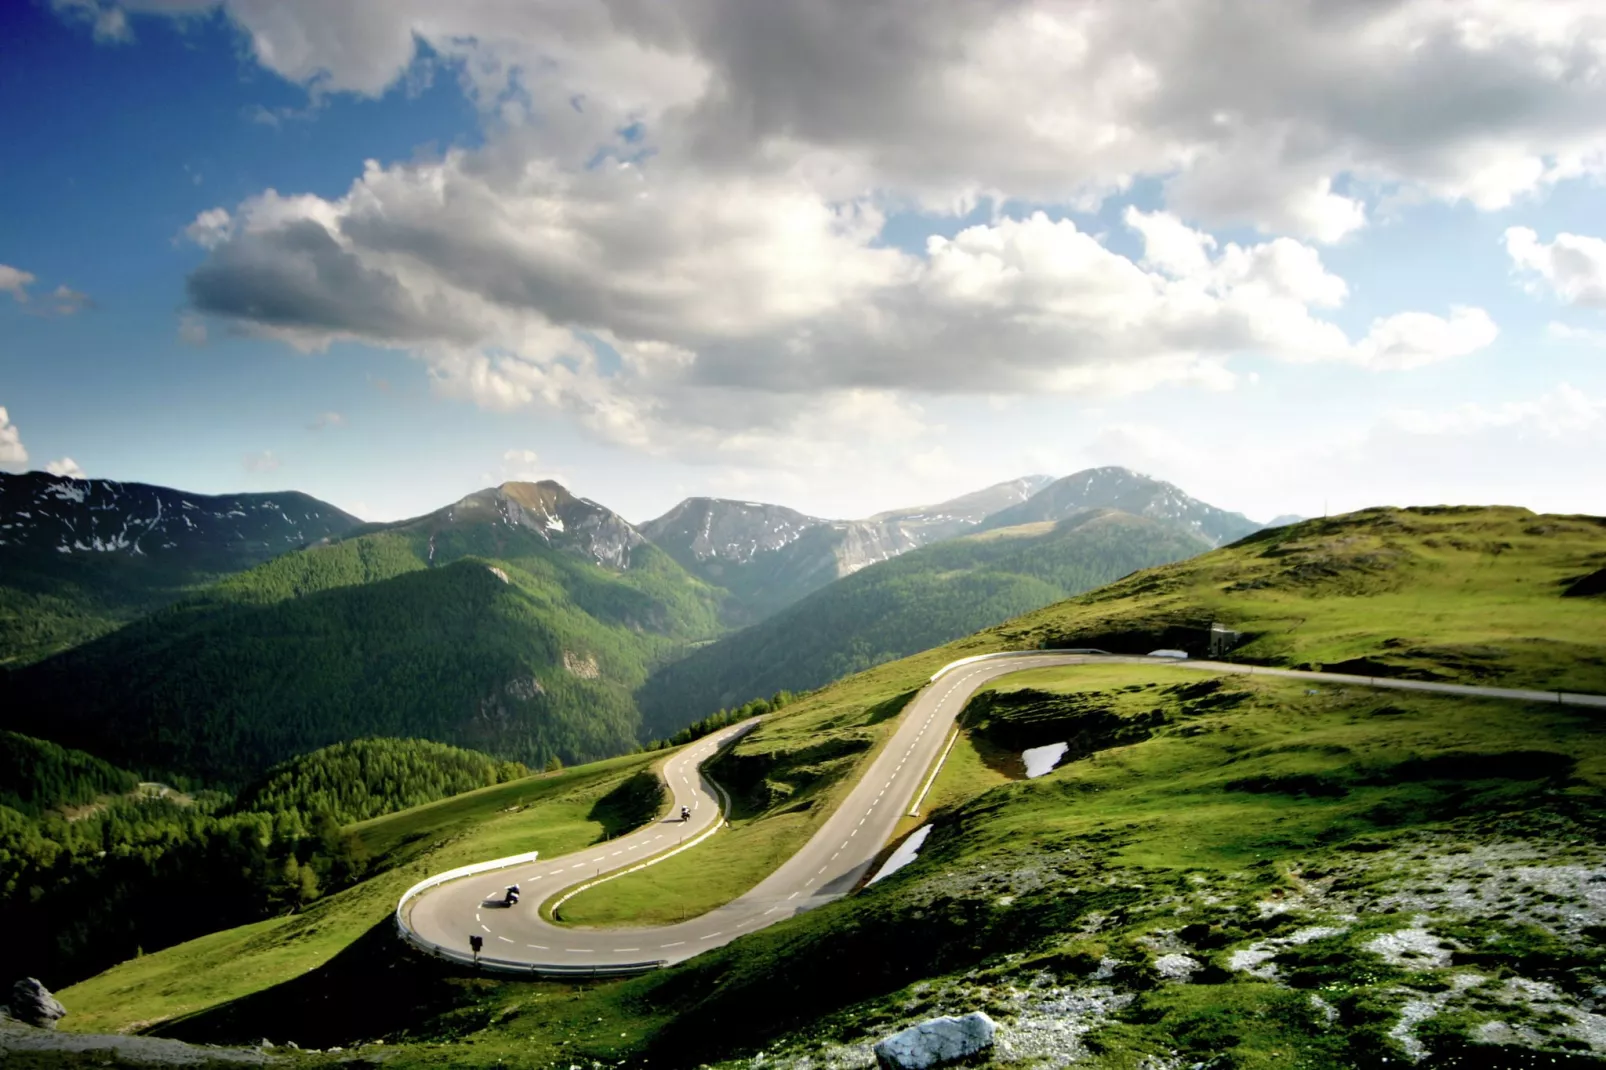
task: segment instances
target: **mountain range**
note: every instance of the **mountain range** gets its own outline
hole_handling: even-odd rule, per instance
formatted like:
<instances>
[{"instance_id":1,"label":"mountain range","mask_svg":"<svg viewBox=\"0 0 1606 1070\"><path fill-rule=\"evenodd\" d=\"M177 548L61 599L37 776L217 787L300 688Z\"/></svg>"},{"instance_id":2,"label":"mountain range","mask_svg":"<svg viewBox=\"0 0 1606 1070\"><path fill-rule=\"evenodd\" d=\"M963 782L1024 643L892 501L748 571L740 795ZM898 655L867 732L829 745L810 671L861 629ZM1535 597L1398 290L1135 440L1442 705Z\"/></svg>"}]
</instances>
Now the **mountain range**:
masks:
<instances>
[{"instance_id":1,"label":"mountain range","mask_svg":"<svg viewBox=\"0 0 1606 1070\"><path fill-rule=\"evenodd\" d=\"M214 580L291 550L351 531L360 521L334 506L298 492L204 496L146 484L74 479L33 472L19 475L0 473L0 666L29 662L97 637L159 609Z\"/></svg>"},{"instance_id":2,"label":"mountain range","mask_svg":"<svg viewBox=\"0 0 1606 1070\"><path fill-rule=\"evenodd\" d=\"M1046 476L1028 476L994 485L942 503L887 511L862 520L826 520L778 505L704 497L688 498L661 516L640 525L641 533L693 574L730 592L724 618L734 626L756 622L838 579L921 546L977 528L989 515L1028 499L1054 480Z\"/></svg>"},{"instance_id":3,"label":"mountain range","mask_svg":"<svg viewBox=\"0 0 1606 1070\"><path fill-rule=\"evenodd\" d=\"M418 736L532 764L600 758L674 731L720 707L785 688L808 688L1106 582L1135 569L1191 555L1254 530L1258 525L1127 470L1106 467L1055 480L1026 476L935 505L887 511L862 520L826 520L773 504L696 497L639 526L553 482L511 483L478 491L429 514L393 523L362 523L326 503L292 493L211 498L140 485L31 476L5 477L0 550L0 657L8 658L0 726L74 746L133 768L238 784L299 753L360 736Z\"/></svg>"}]
</instances>

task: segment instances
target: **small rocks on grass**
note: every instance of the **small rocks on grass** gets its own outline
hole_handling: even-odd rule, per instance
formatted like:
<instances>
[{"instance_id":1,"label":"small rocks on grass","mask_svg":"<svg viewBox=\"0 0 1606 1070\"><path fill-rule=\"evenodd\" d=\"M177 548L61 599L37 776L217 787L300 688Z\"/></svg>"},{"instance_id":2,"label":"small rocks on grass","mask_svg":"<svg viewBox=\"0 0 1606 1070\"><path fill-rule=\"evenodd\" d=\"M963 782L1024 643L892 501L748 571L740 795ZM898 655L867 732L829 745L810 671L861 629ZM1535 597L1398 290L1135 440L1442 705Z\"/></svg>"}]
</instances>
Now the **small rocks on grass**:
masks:
<instances>
[{"instance_id":1,"label":"small rocks on grass","mask_svg":"<svg viewBox=\"0 0 1606 1070\"><path fill-rule=\"evenodd\" d=\"M992 1047L996 1030L995 1023L983 1012L973 1012L960 1017L944 1016L923 1022L902 1031L876 1044L874 1050L878 1065L883 1070L922 1070L969 1057Z\"/></svg>"},{"instance_id":2,"label":"small rocks on grass","mask_svg":"<svg viewBox=\"0 0 1606 1070\"><path fill-rule=\"evenodd\" d=\"M66 1009L37 979L29 977L14 982L10 994L9 1010L12 1017L27 1024L43 1028L54 1029L58 1020L66 1015Z\"/></svg>"},{"instance_id":3,"label":"small rocks on grass","mask_svg":"<svg viewBox=\"0 0 1606 1070\"><path fill-rule=\"evenodd\" d=\"M1201 969L1202 964L1190 956L1178 953L1172 953L1160 956L1154 960L1154 969L1163 978L1169 980L1187 982L1193 973Z\"/></svg>"}]
</instances>

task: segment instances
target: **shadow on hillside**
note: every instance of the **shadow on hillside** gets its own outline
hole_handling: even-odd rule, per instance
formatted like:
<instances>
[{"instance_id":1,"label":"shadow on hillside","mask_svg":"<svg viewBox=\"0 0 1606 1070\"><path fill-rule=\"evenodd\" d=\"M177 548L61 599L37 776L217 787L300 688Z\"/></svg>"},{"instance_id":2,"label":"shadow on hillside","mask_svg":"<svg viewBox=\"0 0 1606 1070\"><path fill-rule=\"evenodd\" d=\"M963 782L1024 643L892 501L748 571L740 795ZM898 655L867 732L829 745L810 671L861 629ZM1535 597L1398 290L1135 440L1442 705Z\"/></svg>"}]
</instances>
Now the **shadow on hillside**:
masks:
<instances>
[{"instance_id":1,"label":"shadow on hillside","mask_svg":"<svg viewBox=\"0 0 1606 1070\"><path fill-rule=\"evenodd\" d=\"M387 916L321 967L269 989L196 1013L168 1020L149 1030L149 1034L200 1043L249 1044L266 1038L279 1046L291 1040L305 1048L347 1047L380 1037L401 1039L429 1022L428 1040L474 1031L486 1024L472 997L476 989L510 982L485 978L411 950L397 937L393 920ZM451 1011L448 1022L436 1021Z\"/></svg>"}]
</instances>

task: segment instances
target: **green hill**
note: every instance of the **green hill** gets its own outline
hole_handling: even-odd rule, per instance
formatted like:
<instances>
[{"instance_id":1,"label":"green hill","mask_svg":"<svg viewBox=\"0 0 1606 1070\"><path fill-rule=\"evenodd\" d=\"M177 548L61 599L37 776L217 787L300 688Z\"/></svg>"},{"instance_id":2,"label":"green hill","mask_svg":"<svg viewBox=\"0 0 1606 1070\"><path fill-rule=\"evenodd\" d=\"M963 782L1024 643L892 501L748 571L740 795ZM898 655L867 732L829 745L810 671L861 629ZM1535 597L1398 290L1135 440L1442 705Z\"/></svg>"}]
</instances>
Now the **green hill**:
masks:
<instances>
[{"instance_id":1,"label":"green hill","mask_svg":"<svg viewBox=\"0 0 1606 1070\"><path fill-rule=\"evenodd\" d=\"M136 790L138 779L133 773L118 768L89 754L12 732L0 731L0 805L36 818L44 812L93 802L98 796L125 794Z\"/></svg>"},{"instance_id":2,"label":"green hill","mask_svg":"<svg viewBox=\"0 0 1606 1070\"><path fill-rule=\"evenodd\" d=\"M243 791L235 804L236 810L326 812L342 823L366 820L486 786L530 776L530 770L520 763L500 761L485 754L420 739L369 739L338 743L281 763Z\"/></svg>"},{"instance_id":3,"label":"green hill","mask_svg":"<svg viewBox=\"0 0 1606 1070\"><path fill-rule=\"evenodd\" d=\"M999 529L931 544L855 572L759 623L698 650L656 672L637 696L650 726L669 728L713 709L782 690L807 689L953 639L1149 566L1192 556L1210 547L1204 539L1169 522L1094 508L1061 520Z\"/></svg>"},{"instance_id":4,"label":"green hill","mask_svg":"<svg viewBox=\"0 0 1606 1070\"><path fill-rule=\"evenodd\" d=\"M716 594L608 513L551 485L517 485L476 495L436 514L285 555L93 642L8 674L2 725L90 750L126 765L242 784L278 762L328 744L367 736L420 737L482 750L498 758L543 765L554 756L568 763L620 753L635 747L642 724L631 694L662 658L716 629Z\"/></svg>"}]
</instances>

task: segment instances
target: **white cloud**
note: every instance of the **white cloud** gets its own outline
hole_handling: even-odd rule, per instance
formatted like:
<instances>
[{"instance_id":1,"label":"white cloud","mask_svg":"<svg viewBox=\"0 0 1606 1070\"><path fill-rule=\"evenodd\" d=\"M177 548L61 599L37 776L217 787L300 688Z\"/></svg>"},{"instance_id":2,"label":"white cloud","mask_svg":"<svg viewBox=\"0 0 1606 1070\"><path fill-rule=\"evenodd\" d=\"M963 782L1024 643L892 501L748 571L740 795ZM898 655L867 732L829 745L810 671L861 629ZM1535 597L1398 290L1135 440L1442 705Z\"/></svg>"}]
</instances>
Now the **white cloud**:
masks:
<instances>
[{"instance_id":1,"label":"white cloud","mask_svg":"<svg viewBox=\"0 0 1606 1070\"><path fill-rule=\"evenodd\" d=\"M340 200L265 194L228 211L205 212L192 229L212 253L188 281L197 308L310 351L344 338L411 351L429 364L438 390L502 410L537 404L566 409L607 440L694 456L723 456L738 446L791 454L835 413L871 404L901 420L910 394L1123 393L1172 382L1227 389L1235 380L1225 361L1247 351L1295 361L1335 360L1382 368L1410 366L1466 352L1493 338L1493 325L1477 310L1391 317L1358 344L1315 312L1341 306L1349 290L1311 247L1288 238L1224 246L1165 213L1126 212L1146 247L1141 264L1117 254L1068 220L1005 217L929 241L923 257L879 245L882 218L873 200L828 203L793 174L697 183L650 167L620 166L575 174L530 158L515 131L510 143L387 168L372 163Z\"/></svg>"},{"instance_id":2,"label":"white cloud","mask_svg":"<svg viewBox=\"0 0 1606 1070\"><path fill-rule=\"evenodd\" d=\"M1354 349L1355 359L1364 366L1377 369L1404 370L1466 355L1491 345L1498 334L1498 328L1485 311L1477 308L1454 307L1448 320L1420 312L1401 313L1374 321L1367 335Z\"/></svg>"},{"instance_id":3,"label":"white cloud","mask_svg":"<svg viewBox=\"0 0 1606 1070\"><path fill-rule=\"evenodd\" d=\"M316 415L307 428L313 431L320 431L331 428L339 428L345 426L346 422L345 417L341 413L334 411L326 411Z\"/></svg>"},{"instance_id":4,"label":"white cloud","mask_svg":"<svg viewBox=\"0 0 1606 1070\"><path fill-rule=\"evenodd\" d=\"M1294 0L1268 5L1225 0L1163 0L1152 4L914 0L689 0L666 6L583 0L554 5L479 0L264 4L246 0L129 0L128 9L183 14L220 7L243 29L258 63L321 94L340 90L375 96L417 71L419 42L461 69L463 82L494 124L539 118L545 149L574 166L604 147L623 154L645 146L683 164L748 174L802 167L831 199L888 189L945 210L991 192L1040 204L1095 200L1144 176L1167 180L1172 209L1209 225L1240 222L1323 241L1340 239L1365 223L1368 198L1392 188L1496 210L1563 178L1606 172L1606 11L1594 0L1517 4L1500 0ZM639 122L638 143L622 145L616 131Z\"/></svg>"},{"instance_id":5,"label":"white cloud","mask_svg":"<svg viewBox=\"0 0 1606 1070\"><path fill-rule=\"evenodd\" d=\"M19 472L25 470L29 459L29 455L21 440L20 431L10 420L6 407L0 406L0 470Z\"/></svg>"},{"instance_id":6,"label":"white cloud","mask_svg":"<svg viewBox=\"0 0 1606 1070\"><path fill-rule=\"evenodd\" d=\"M26 302L28 298L27 287L36 281L36 277L31 273L0 263L0 292L9 292L16 302Z\"/></svg>"},{"instance_id":7,"label":"white cloud","mask_svg":"<svg viewBox=\"0 0 1606 1070\"><path fill-rule=\"evenodd\" d=\"M232 235L233 221L228 211L220 206L202 211L184 230L184 235L191 241L205 249L211 249L221 244Z\"/></svg>"},{"instance_id":8,"label":"white cloud","mask_svg":"<svg viewBox=\"0 0 1606 1070\"><path fill-rule=\"evenodd\" d=\"M246 454L243 458L243 466L247 472L256 473L268 473L278 470L282 464L281 460L270 450Z\"/></svg>"},{"instance_id":9,"label":"white cloud","mask_svg":"<svg viewBox=\"0 0 1606 1070\"><path fill-rule=\"evenodd\" d=\"M1606 308L1606 240L1562 232L1549 244L1540 241L1536 232L1527 227L1511 227L1505 233L1505 245L1516 269L1526 272L1530 287L1535 289L1540 279L1566 304L1595 308Z\"/></svg>"},{"instance_id":10,"label":"white cloud","mask_svg":"<svg viewBox=\"0 0 1606 1070\"><path fill-rule=\"evenodd\" d=\"M88 478L80 465L69 456L48 462L45 466L45 471L52 475L80 479Z\"/></svg>"}]
</instances>

